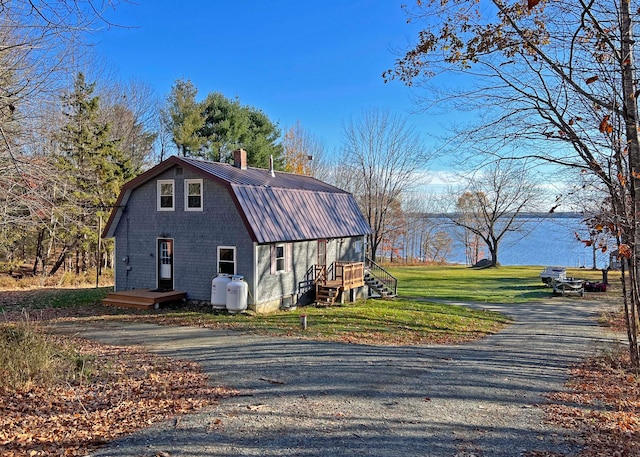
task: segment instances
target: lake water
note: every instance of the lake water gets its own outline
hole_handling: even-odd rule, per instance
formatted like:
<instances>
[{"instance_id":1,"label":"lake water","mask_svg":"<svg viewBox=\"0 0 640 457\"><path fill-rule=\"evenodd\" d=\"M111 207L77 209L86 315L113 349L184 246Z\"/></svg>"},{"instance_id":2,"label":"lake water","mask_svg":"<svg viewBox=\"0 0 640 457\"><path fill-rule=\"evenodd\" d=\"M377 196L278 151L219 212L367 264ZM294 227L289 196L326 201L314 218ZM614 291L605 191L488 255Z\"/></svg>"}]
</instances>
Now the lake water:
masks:
<instances>
[{"instance_id":1,"label":"lake water","mask_svg":"<svg viewBox=\"0 0 640 457\"><path fill-rule=\"evenodd\" d=\"M586 237L586 228L579 217L554 217L550 218L537 218L525 223L525 231L507 233L499 246L498 260L503 265L533 265L579 267L591 268L593 264L591 247L584 247L584 244L576 239L575 234L577 232ZM455 243L453 254L448 258L451 263L465 263L464 247L460 243ZM598 251L596 265L598 269L606 268L609 264L609 254ZM485 253L484 257L489 257L487 248L483 246ZM616 249L611 245L610 250Z\"/></svg>"}]
</instances>

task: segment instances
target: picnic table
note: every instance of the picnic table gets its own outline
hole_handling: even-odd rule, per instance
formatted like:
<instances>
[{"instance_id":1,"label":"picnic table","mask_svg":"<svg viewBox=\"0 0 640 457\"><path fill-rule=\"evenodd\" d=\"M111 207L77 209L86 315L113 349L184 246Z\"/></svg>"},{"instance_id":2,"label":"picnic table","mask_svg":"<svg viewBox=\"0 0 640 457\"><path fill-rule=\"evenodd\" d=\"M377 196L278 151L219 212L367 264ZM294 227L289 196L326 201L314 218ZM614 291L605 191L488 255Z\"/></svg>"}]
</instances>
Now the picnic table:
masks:
<instances>
[{"instance_id":1,"label":"picnic table","mask_svg":"<svg viewBox=\"0 0 640 457\"><path fill-rule=\"evenodd\" d=\"M556 279L552 281L553 293L555 294L557 293L563 296L567 293L576 293L580 295L580 296L584 296L584 287L585 281L580 279L567 278L565 279Z\"/></svg>"}]
</instances>

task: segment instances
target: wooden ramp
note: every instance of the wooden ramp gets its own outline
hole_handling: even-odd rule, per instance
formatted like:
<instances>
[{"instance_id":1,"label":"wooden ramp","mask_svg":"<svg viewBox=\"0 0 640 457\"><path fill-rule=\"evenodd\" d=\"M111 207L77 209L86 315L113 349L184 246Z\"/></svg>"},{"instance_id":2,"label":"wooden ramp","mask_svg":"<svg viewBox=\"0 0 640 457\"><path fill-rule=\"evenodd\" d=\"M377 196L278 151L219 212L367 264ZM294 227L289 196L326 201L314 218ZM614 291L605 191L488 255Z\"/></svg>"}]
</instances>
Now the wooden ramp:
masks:
<instances>
[{"instance_id":1,"label":"wooden ramp","mask_svg":"<svg viewBox=\"0 0 640 457\"><path fill-rule=\"evenodd\" d=\"M125 291L111 292L101 301L105 305L123 308L146 309L158 309L161 303L165 303L179 301L186 297L186 292L178 291L158 291L147 289L134 289Z\"/></svg>"}]
</instances>

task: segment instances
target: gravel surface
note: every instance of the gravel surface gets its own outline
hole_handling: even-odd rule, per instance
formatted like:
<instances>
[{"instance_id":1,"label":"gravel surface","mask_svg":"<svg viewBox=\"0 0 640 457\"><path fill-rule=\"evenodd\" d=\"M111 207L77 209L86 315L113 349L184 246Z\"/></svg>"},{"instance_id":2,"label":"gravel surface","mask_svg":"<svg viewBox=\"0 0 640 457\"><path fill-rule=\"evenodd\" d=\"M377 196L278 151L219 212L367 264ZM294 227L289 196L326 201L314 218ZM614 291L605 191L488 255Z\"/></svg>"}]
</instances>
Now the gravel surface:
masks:
<instances>
[{"instance_id":1,"label":"gravel surface","mask_svg":"<svg viewBox=\"0 0 640 457\"><path fill-rule=\"evenodd\" d=\"M607 346L613 339L597 326L599 304L590 300L554 298L547 303L520 305L473 305L503 312L514 318L514 324L497 334L474 343L446 346L378 347L274 338L236 332L182 327L163 327L149 324L108 322L95 324L62 323L60 327L106 343L122 345L141 344L159 354L198 361L210 376L213 383L239 389L240 396L225 399L215 408L148 428L112 443L92 455L96 457L147 456L372 456L520 456L532 451L554 451L562 455L576 455L580 446L572 432L545 424L542 410L536 406L544 402L543 393L563 389L568 365Z\"/></svg>"}]
</instances>

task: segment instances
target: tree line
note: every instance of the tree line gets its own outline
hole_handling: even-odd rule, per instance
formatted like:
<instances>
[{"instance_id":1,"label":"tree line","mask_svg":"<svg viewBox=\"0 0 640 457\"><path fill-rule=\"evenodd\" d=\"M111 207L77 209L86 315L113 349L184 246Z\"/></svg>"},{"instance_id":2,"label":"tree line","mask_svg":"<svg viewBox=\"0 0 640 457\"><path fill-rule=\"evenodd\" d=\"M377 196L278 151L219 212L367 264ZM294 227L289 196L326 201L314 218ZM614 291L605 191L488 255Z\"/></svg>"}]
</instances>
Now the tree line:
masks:
<instances>
[{"instance_id":1,"label":"tree line","mask_svg":"<svg viewBox=\"0 0 640 457\"><path fill-rule=\"evenodd\" d=\"M432 154L420 134L407 118L379 108L363 108L360 115L343 122L341 147L329 155L323 143L304 129L299 122L284 131L260 109L215 91L199 99L197 87L188 79L177 79L167 95L159 98L144 82L119 83L112 78L89 77L74 52L83 41L82 32L90 32L95 23L104 24L104 17L92 2L35 3L16 1L3 7L13 26L0 28L9 42L16 42L0 50L0 57L7 65L1 70L0 115L0 185L1 189L0 256L11 265L31 258L33 274L52 274L63 267L79 272L111 265L111 243L101 241L99 235L123 183L172 154L229 162L232 151L242 146L247 152L249 165L267 168L272 157L278 170L311 175L353 193L372 229L366 248L372 260L383 255L394 261L402 244L412 243L423 261L445 262L451 244L444 229L423 219L425 197L416 199ZM535 190L524 169L513 162L487 167L483 173L461 179L437 211L465 215L450 221L462 228L470 262L477 257L481 242L488 247L493 265L498 263L498 244L506 232L518 229L506 215L526 209L534 202ZM36 44L40 54L32 54Z\"/></svg>"},{"instance_id":2,"label":"tree line","mask_svg":"<svg viewBox=\"0 0 640 457\"><path fill-rule=\"evenodd\" d=\"M2 5L3 20L0 30L5 46L0 47L0 230L0 258L7 270L29 262L31 274L52 275L62 268L78 273L111 266L113 249L110 241L99 238L122 184L172 154L223 162L230 162L232 151L242 146L247 152L249 166L268 168L271 157L277 170L311 175L354 193L372 226L369 255L376 258L383 239L393 231L391 213L398 210L404 192L428 158L424 144L405 118L374 108L363 110L361 117L344 124L344 144L338 160L330 161L323 142L305 130L299 122L284 131L261 110L216 91L199 99L196 86L188 79L177 79L167 95L159 98L144 82L124 82L95 70L97 61L83 58L87 36L97 28L114 26L105 19L104 9L118 7L118 1L97 4L92 1L34 2L19 0Z\"/></svg>"},{"instance_id":3,"label":"tree line","mask_svg":"<svg viewBox=\"0 0 640 457\"><path fill-rule=\"evenodd\" d=\"M100 61L83 57L88 49L87 37L98 28L111 27L104 13L119 5L117 1L95 3L91 0L76 0L60 2L36 2L17 0L1 5L0 45L0 258L6 271L29 261L32 274L53 275L62 268L80 272L111 265L111 242L100 240L100 234L123 183L172 154L189 155L217 161L228 161L232 150L241 147L247 150L250 165L264 167L273 155L277 169L296 169L301 148L318 147L299 125L291 128L286 142L281 141L279 127L260 110L218 93L209 94L201 101L196 101L197 90L189 80L177 80L167 96L159 98L145 83L134 81L125 83L97 70Z\"/></svg>"}]
</instances>

